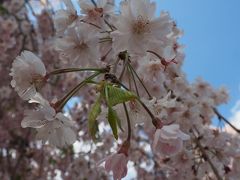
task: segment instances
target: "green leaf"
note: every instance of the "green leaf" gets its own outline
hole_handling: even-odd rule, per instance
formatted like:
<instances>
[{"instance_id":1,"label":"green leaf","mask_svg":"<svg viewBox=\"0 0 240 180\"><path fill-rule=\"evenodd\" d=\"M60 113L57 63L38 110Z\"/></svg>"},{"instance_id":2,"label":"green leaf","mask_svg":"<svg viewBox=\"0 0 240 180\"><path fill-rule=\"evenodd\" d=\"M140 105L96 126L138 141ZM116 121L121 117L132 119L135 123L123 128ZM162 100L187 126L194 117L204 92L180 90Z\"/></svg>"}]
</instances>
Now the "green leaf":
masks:
<instances>
[{"instance_id":1,"label":"green leaf","mask_svg":"<svg viewBox=\"0 0 240 180\"><path fill-rule=\"evenodd\" d=\"M118 133L117 124L118 119L119 119L115 110L113 110L110 106L108 109L108 121L112 130L114 136L117 141L118 137Z\"/></svg>"},{"instance_id":2,"label":"green leaf","mask_svg":"<svg viewBox=\"0 0 240 180\"><path fill-rule=\"evenodd\" d=\"M115 110L116 114L116 119L117 117L116 121L117 119L117 124L121 131L124 132L124 129L123 131L121 120L118 116L116 111Z\"/></svg>"},{"instance_id":3,"label":"green leaf","mask_svg":"<svg viewBox=\"0 0 240 180\"><path fill-rule=\"evenodd\" d=\"M138 97L132 92L122 89L121 88L110 85L106 85L105 89L106 88L107 88L108 96L107 102L110 107L111 105L111 107L121 103L123 103L134 99Z\"/></svg>"},{"instance_id":4,"label":"green leaf","mask_svg":"<svg viewBox=\"0 0 240 180\"><path fill-rule=\"evenodd\" d=\"M97 139L98 125L97 121L96 120L99 115L100 115L101 111L101 95L100 95L97 100L93 105L90 110L88 117L88 127L90 134L94 141L95 140Z\"/></svg>"}]
</instances>

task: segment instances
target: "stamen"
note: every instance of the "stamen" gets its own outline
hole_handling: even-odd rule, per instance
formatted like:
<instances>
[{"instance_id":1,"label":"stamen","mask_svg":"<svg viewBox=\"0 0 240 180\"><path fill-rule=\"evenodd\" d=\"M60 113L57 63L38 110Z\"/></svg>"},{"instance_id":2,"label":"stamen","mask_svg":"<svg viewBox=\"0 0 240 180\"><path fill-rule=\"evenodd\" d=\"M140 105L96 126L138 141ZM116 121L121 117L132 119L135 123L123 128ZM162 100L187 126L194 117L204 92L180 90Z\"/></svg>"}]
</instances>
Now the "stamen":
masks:
<instances>
[{"instance_id":1,"label":"stamen","mask_svg":"<svg viewBox=\"0 0 240 180\"><path fill-rule=\"evenodd\" d=\"M32 79L31 84L35 84L34 85L37 89L42 87L45 81L46 81L45 77L44 77L41 75L37 74L33 74L32 77Z\"/></svg>"},{"instance_id":2,"label":"stamen","mask_svg":"<svg viewBox=\"0 0 240 180\"><path fill-rule=\"evenodd\" d=\"M88 47L86 43L83 42L81 43L76 46L75 45L75 49L84 50L86 50Z\"/></svg>"},{"instance_id":3,"label":"stamen","mask_svg":"<svg viewBox=\"0 0 240 180\"><path fill-rule=\"evenodd\" d=\"M150 31L149 26L149 20L145 19L141 16L138 17L136 22L134 22L132 29L133 33L138 34L142 34L146 32L149 32Z\"/></svg>"},{"instance_id":4,"label":"stamen","mask_svg":"<svg viewBox=\"0 0 240 180\"><path fill-rule=\"evenodd\" d=\"M95 9L91 9L88 11L88 15L91 19L92 18L96 20L98 18L103 16L103 8L93 8Z\"/></svg>"}]
</instances>

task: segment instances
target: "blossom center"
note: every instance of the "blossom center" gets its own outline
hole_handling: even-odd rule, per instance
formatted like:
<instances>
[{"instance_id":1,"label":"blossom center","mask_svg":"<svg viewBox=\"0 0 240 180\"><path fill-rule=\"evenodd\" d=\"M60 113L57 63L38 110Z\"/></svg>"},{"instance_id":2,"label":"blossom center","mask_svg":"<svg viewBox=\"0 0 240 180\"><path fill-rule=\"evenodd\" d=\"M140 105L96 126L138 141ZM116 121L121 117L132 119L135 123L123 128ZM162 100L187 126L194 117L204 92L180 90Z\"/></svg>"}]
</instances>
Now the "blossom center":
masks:
<instances>
[{"instance_id":1,"label":"blossom center","mask_svg":"<svg viewBox=\"0 0 240 180\"><path fill-rule=\"evenodd\" d=\"M137 105L136 101L131 101L130 100L129 105L132 111L137 112L138 111L137 106Z\"/></svg>"},{"instance_id":2,"label":"blossom center","mask_svg":"<svg viewBox=\"0 0 240 180\"><path fill-rule=\"evenodd\" d=\"M90 18L97 19L97 18L102 16L103 14L103 8L96 8L92 9L88 11L88 15Z\"/></svg>"},{"instance_id":3,"label":"blossom center","mask_svg":"<svg viewBox=\"0 0 240 180\"><path fill-rule=\"evenodd\" d=\"M149 24L149 20L145 19L141 16L139 16L135 22L134 21L132 29L133 33L138 34L142 34L150 31Z\"/></svg>"},{"instance_id":4,"label":"blossom center","mask_svg":"<svg viewBox=\"0 0 240 180\"><path fill-rule=\"evenodd\" d=\"M86 50L88 47L86 43L83 42L75 46L75 49L84 50Z\"/></svg>"},{"instance_id":5,"label":"blossom center","mask_svg":"<svg viewBox=\"0 0 240 180\"><path fill-rule=\"evenodd\" d=\"M72 15L68 15L70 16L68 17L70 21L70 22L74 22L78 17L77 14L70 14Z\"/></svg>"},{"instance_id":6,"label":"blossom center","mask_svg":"<svg viewBox=\"0 0 240 180\"><path fill-rule=\"evenodd\" d=\"M44 77L41 75L37 74L33 74L32 77L32 79L31 84L35 84L34 85L37 89L42 87L45 81Z\"/></svg>"}]
</instances>

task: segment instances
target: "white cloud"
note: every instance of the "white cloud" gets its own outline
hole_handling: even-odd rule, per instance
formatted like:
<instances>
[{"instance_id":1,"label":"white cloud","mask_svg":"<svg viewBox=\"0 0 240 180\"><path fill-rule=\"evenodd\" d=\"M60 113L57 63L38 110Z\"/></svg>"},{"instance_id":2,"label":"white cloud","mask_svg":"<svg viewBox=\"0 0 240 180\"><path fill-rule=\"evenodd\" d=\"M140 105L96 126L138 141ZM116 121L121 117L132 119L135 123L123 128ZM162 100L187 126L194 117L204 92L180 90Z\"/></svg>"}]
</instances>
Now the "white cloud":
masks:
<instances>
[{"instance_id":1,"label":"white cloud","mask_svg":"<svg viewBox=\"0 0 240 180\"><path fill-rule=\"evenodd\" d=\"M229 120L236 128L240 129L240 101L239 99L231 110L232 115L229 119ZM231 127L227 127L228 131L230 128Z\"/></svg>"}]
</instances>

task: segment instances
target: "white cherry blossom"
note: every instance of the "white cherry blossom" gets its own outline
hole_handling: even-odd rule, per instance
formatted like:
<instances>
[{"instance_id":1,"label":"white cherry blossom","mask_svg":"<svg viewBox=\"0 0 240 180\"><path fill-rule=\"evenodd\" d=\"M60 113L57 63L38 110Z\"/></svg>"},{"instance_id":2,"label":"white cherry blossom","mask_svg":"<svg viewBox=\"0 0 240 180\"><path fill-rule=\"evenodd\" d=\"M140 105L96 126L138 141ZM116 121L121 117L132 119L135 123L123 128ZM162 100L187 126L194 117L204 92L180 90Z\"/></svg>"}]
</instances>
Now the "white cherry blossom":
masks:
<instances>
[{"instance_id":1,"label":"white cherry blossom","mask_svg":"<svg viewBox=\"0 0 240 180\"><path fill-rule=\"evenodd\" d=\"M173 27L173 23L168 14L164 12L157 18L154 17L156 6L155 2L150 2L150 0L132 0L130 1L126 1L122 2L121 7L121 14L117 18L117 22L114 24L117 30L111 33L113 40L113 47L116 53L126 50L128 50L130 53L143 54L147 51L150 44L157 42L158 45L162 45L169 41L169 36L171 32Z\"/></svg>"},{"instance_id":2,"label":"white cherry blossom","mask_svg":"<svg viewBox=\"0 0 240 180\"><path fill-rule=\"evenodd\" d=\"M81 9L81 13L85 15L83 18L83 20L90 23L94 23L96 25L102 26L104 22L104 18L106 18L106 19L114 13L114 8L113 3L106 0L99 0L95 1L96 5L96 7L91 1L87 0L79 0L80 5Z\"/></svg>"},{"instance_id":3,"label":"white cherry blossom","mask_svg":"<svg viewBox=\"0 0 240 180\"><path fill-rule=\"evenodd\" d=\"M23 51L20 56L17 57L13 62L10 75L12 76L11 86L15 89L18 94L22 99L27 100L31 99L37 92L37 89L41 87L45 80L46 70L44 65L42 61L36 55L29 51Z\"/></svg>"},{"instance_id":4,"label":"white cherry blossom","mask_svg":"<svg viewBox=\"0 0 240 180\"><path fill-rule=\"evenodd\" d=\"M73 122L62 113L60 112L56 112L54 108L50 106L50 105L47 100L43 99L42 98L41 96L37 96L30 102L41 103L38 108L35 110L26 110L24 114L25 114L25 116L21 123L21 127L25 128L29 127L34 128L38 131L37 132L36 138L43 141L44 143L47 142L52 145L59 147L63 147L64 146L73 144L76 140L76 135L72 128L73 128Z\"/></svg>"},{"instance_id":5,"label":"white cherry blossom","mask_svg":"<svg viewBox=\"0 0 240 180\"><path fill-rule=\"evenodd\" d=\"M57 34L62 35L68 27L69 26L73 25L77 22L78 18L77 12L74 7L71 1L72 0L63 0L64 4L66 5L66 9L63 9L56 11L56 13L54 17L54 23L57 33Z\"/></svg>"},{"instance_id":6,"label":"white cherry blossom","mask_svg":"<svg viewBox=\"0 0 240 180\"><path fill-rule=\"evenodd\" d=\"M68 29L67 34L67 35L62 38L58 38L55 43L56 44L56 48L59 52L63 53L64 57L68 58L70 62L69 61L70 64L83 65L81 66L95 65L99 58L99 34L92 28L88 25L83 23L81 25L76 28L72 28Z\"/></svg>"}]
</instances>

